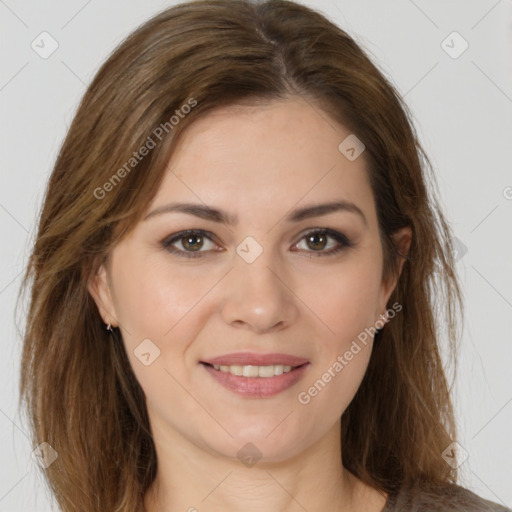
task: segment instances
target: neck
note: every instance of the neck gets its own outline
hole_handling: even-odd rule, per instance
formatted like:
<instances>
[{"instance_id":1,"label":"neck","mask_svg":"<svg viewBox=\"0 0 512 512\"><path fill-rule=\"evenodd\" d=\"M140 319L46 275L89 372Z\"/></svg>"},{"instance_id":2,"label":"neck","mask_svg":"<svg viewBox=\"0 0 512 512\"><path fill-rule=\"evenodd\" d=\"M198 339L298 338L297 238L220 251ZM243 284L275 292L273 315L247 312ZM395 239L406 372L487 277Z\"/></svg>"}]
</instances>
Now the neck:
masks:
<instances>
[{"instance_id":1,"label":"neck","mask_svg":"<svg viewBox=\"0 0 512 512\"><path fill-rule=\"evenodd\" d=\"M232 460L199 448L181 436L178 440L172 436L162 437L165 432L155 429L155 445L158 457L158 474L145 499L146 512L200 511L205 512L222 510L228 512L243 510L247 512L259 512L263 510L286 512L301 510L327 510L339 512L353 512L354 508L354 495L361 493L356 478L343 467L341 458L340 421L326 435L307 449L292 458L275 462L268 462L263 458L250 468L237 460Z\"/></svg>"}]
</instances>

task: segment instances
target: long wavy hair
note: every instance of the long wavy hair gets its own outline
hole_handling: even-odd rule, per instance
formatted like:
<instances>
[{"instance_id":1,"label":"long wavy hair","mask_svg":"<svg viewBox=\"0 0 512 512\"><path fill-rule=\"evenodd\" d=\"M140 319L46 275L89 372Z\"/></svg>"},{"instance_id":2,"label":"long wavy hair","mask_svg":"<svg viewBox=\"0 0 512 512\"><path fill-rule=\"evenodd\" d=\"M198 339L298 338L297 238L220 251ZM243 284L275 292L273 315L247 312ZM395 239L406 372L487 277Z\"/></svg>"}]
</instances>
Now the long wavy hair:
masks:
<instances>
[{"instance_id":1,"label":"long wavy hair","mask_svg":"<svg viewBox=\"0 0 512 512\"><path fill-rule=\"evenodd\" d=\"M59 456L43 471L51 491L62 511L143 511L144 496L157 474L157 460L142 389L132 370L118 329L113 329L117 343L110 338L87 286L114 246L138 223L158 190L180 134L193 121L216 107L241 104L261 105L270 101L301 97L315 107L322 116L344 126L364 142L367 166L376 205L383 252L384 277L397 275L397 260L391 234L403 226L410 226L413 234L409 254L389 303L400 302L403 311L377 333L367 372L356 394L342 417L342 464L364 482L387 493L414 482L456 483L457 472L442 459L442 452L457 436L448 380L440 352L442 339L455 375L459 319L463 306L454 260L451 229L441 210L433 168L418 140L411 113L395 88L352 37L320 13L292 1L200 0L172 6L146 22L124 40L101 67L85 93L63 143L47 185L31 253L18 297L30 293L24 328L19 403L30 424L34 448L46 441Z\"/></svg>"}]
</instances>

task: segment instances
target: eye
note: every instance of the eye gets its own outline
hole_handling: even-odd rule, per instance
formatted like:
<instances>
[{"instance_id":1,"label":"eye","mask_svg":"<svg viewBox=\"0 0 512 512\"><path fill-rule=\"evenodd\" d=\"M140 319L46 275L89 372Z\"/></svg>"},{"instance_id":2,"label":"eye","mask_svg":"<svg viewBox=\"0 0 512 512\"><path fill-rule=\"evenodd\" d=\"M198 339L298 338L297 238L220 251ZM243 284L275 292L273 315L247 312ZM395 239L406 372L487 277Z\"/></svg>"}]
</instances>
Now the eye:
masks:
<instances>
[{"instance_id":1,"label":"eye","mask_svg":"<svg viewBox=\"0 0 512 512\"><path fill-rule=\"evenodd\" d=\"M161 242L162 246L170 252L186 257L200 257L202 252L206 252L200 250L204 245L205 240L210 240L215 236L211 233L203 230L187 230L175 234ZM173 246L177 243L184 249L180 249Z\"/></svg>"},{"instance_id":2,"label":"eye","mask_svg":"<svg viewBox=\"0 0 512 512\"><path fill-rule=\"evenodd\" d=\"M312 252L314 256L328 256L336 254L346 248L352 247L351 241L343 234L334 230L326 228L316 228L303 235L301 241L304 240L307 247L313 248L313 251L305 251L308 252ZM324 250L328 244L329 237L338 243L331 244L331 248L328 250ZM295 245L297 246L301 243L300 243Z\"/></svg>"},{"instance_id":3,"label":"eye","mask_svg":"<svg viewBox=\"0 0 512 512\"><path fill-rule=\"evenodd\" d=\"M203 230L187 230L172 235L161 242L162 247L174 254L181 256L190 258L201 257L201 253L216 251L218 249L203 250L206 241L214 245L212 241L215 237L213 233ZM304 240L307 247L314 248L310 250L305 249L305 252L311 252L315 256L326 256L333 255L346 248L352 247L351 241L343 234L331 229L325 228L316 228L303 235L299 243L295 244L295 248ZM337 243L331 244L330 250L324 250L328 244L328 238L333 240ZM181 248L176 246L181 244Z\"/></svg>"}]
</instances>

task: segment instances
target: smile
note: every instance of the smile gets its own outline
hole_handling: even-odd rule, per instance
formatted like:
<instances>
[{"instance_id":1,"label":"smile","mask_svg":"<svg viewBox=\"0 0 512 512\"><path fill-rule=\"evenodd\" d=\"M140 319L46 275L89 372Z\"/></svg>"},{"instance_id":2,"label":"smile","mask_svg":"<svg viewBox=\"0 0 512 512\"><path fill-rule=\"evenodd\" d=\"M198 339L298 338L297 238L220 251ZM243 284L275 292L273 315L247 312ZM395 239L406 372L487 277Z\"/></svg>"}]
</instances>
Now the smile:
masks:
<instances>
[{"instance_id":1,"label":"smile","mask_svg":"<svg viewBox=\"0 0 512 512\"><path fill-rule=\"evenodd\" d=\"M251 365L213 365L214 369L225 373L229 373L236 376L268 378L290 372L294 367L287 365L278 365L261 366Z\"/></svg>"},{"instance_id":2,"label":"smile","mask_svg":"<svg viewBox=\"0 0 512 512\"><path fill-rule=\"evenodd\" d=\"M268 398L276 395L290 388L301 380L311 365L309 362L297 366L285 365L267 365L263 366L249 365L215 365L202 362L201 365L213 379L213 380L224 388L246 398Z\"/></svg>"}]
</instances>

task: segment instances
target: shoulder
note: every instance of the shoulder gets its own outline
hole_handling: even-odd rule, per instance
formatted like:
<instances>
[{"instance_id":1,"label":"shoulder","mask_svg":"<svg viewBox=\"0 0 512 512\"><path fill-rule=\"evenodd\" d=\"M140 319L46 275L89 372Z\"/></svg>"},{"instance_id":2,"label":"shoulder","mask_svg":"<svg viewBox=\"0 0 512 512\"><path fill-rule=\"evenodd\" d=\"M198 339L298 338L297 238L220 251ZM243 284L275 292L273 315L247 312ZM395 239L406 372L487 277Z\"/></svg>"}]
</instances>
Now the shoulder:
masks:
<instances>
[{"instance_id":1,"label":"shoulder","mask_svg":"<svg viewBox=\"0 0 512 512\"><path fill-rule=\"evenodd\" d=\"M402 488L398 491L389 495L388 502L382 512L502 512L512 512L512 510L506 506L484 499L473 492L461 486L455 484L427 485L416 485L412 487Z\"/></svg>"}]
</instances>

